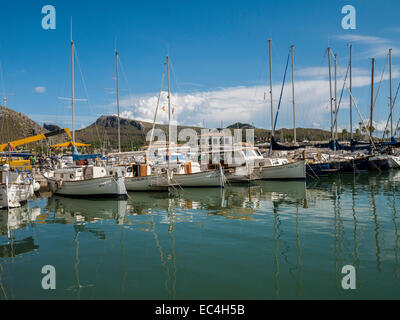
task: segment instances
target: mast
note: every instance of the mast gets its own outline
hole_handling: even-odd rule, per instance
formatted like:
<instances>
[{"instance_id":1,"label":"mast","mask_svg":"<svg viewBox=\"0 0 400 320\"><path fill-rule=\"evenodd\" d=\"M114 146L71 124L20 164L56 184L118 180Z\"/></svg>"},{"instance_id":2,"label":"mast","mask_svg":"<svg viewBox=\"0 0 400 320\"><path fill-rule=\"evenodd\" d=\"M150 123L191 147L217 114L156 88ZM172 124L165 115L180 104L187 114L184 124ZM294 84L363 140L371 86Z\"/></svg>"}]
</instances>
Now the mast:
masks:
<instances>
[{"instance_id":1,"label":"mast","mask_svg":"<svg viewBox=\"0 0 400 320\"><path fill-rule=\"evenodd\" d=\"M331 75L331 71L330 54L330 47L328 47L328 60L329 76L329 80L330 98L330 103L331 121L331 139L333 139L333 114L332 97L332 92Z\"/></svg>"},{"instance_id":2,"label":"mast","mask_svg":"<svg viewBox=\"0 0 400 320\"><path fill-rule=\"evenodd\" d=\"M338 117L337 112L338 114L337 97L337 55L335 52L334 57L334 92L335 110L335 140L339 139L338 138Z\"/></svg>"},{"instance_id":3,"label":"mast","mask_svg":"<svg viewBox=\"0 0 400 320\"><path fill-rule=\"evenodd\" d=\"M374 80L374 66L375 60L376 59L372 58L372 62L371 77L371 98L370 115L370 129L369 127L370 133L371 138L372 140L372 135L373 129L372 131L373 121L373 98Z\"/></svg>"},{"instance_id":4,"label":"mast","mask_svg":"<svg viewBox=\"0 0 400 320\"><path fill-rule=\"evenodd\" d=\"M350 93L350 139L353 140L353 136L352 121L352 97L351 99L352 91L352 44L350 44L350 62L349 66L350 76L350 89L349 87Z\"/></svg>"},{"instance_id":5,"label":"mast","mask_svg":"<svg viewBox=\"0 0 400 320\"><path fill-rule=\"evenodd\" d=\"M292 76L292 93L293 111L293 117L294 135L294 143L298 142L297 141L296 127L295 108L295 101L294 82L294 54L293 49L294 51L294 45L293 45L290 47L291 51L291 58Z\"/></svg>"},{"instance_id":6,"label":"mast","mask_svg":"<svg viewBox=\"0 0 400 320\"><path fill-rule=\"evenodd\" d=\"M115 53L116 61L116 86L117 104L117 112L118 130L118 152L121 153L121 149L120 132L120 114L119 95L119 86L118 67L118 52L116 49Z\"/></svg>"},{"instance_id":7,"label":"mast","mask_svg":"<svg viewBox=\"0 0 400 320\"><path fill-rule=\"evenodd\" d=\"M166 59L167 67L167 71L168 89L168 140L167 142L168 146L167 151L167 155L169 155L170 151L170 144L171 134L170 130L171 122L171 114L170 95L170 78L169 61L169 57L168 55ZM168 156L168 168L170 168L171 159L172 158Z\"/></svg>"},{"instance_id":8,"label":"mast","mask_svg":"<svg viewBox=\"0 0 400 320\"><path fill-rule=\"evenodd\" d=\"M75 129L74 120L75 116L74 103L74 43L72 39L72 20L71 23L71 64L72 70L71 68L72 76L72 95L71 99L72 103L72 131L73 149L73 153L75 150Z\"/></svg>"},{"instance_id":9,"label":"mast","mask_svg":"<svg viewBox=\"0 0 400 320\"><path fill-rule=\"evenodd\" d=\"M170 95L170 78L169 61L169 57L168 55L166 59L167 65L167 70L168 88L168 124L170 127L171 116L171 112Z\"/></svg>"},{"instance_id":10,"label":"mast","mask_svg":"<svg viewBox=\"0 0 400 320\"><path fill-rule=\"evenodd\" d=\"M272 67L271 48L271 41L273 41L269 38L268 40L269 44L269 64L270 82L270 101L271 125L271 136L274 137L274 127L273 110L273 106L272 87Z\"/></svg>"},{"instance_id":11,"label":"mast","mask_svg":"<svg viewBox=\"0 0 400 320\"><path fill-rule=\"evenodd\" d=\"M393 137L393 128L392 111L393 107L392 92L392 53L392 49L389 49L389 68L390 86L390 124L391 128L390 129L391 137Z\"/></svg>"}]
</instances>

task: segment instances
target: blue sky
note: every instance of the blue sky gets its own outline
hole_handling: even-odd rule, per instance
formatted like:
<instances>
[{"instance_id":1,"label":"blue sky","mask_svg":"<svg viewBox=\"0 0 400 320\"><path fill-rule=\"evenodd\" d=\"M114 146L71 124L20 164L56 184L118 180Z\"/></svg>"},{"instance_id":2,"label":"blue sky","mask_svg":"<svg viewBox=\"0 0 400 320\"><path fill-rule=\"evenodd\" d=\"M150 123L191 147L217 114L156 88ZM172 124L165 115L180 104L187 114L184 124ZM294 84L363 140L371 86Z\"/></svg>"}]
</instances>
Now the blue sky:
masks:
<instances>
[{"instance_id":1,"label":"blue sky","mask_svg":"<svg viewBox=\"0 0 400 320\"><path fill-rule=\"evenodd\" d=\"M121 105L124 116L144 120L151 120L155 106L155 96L159 89L163 62L169 52L172 62L172 89L176 120L181 124L205 124L210 127L242 121L269 128L269 100L263 100L268 85L267 52L267 37L273 40L273 64L274 102L276 108L289 46L295 44L295 71L298 126L329 128L329 93L327 85L327 58L324 54L328 44L338 56L339 76L338 87L339 95L348 61L348 42L353 43L354 93L364 118L368 120L370 57L376 57L376 76L378 85L388 49L393 47L393 84L395 93L399 80L398 62L400 58L400 25L397 17L400 7L399 1L224 1L90 1L38 1L26 0L17 2L2 1L0 8L3 13L0 22L0 57L3 79L0 83L0 97L4 89L8 95L7 106L30 116L41 124L48 122L70 127L70 106L57 97L70 97L70 17L73 17L73 36L90 101L77 103L77 128L89 124L100 115L116 113L114 94L105 88L115 87L114 47L116 42L127 81L121 72ZM385 122L388 110L388 84L386 71L380 90L375 111L377 125ZM291 88L285 87L278 127L291 127ZM346 3L356 7L357 30L343 30L341 9ZM56 8L56 30L42 30L42 7L48 3ZM339 128L348 126L348 96L345 92L343 108L339 114ZM77 98L87 98L77 66L75 77ZM166 121L166 115L161 112L159 121ZM396 121L400 114L396 109ZM360 121L356 115L354 122Z\"/></svg>"}]
</instances>

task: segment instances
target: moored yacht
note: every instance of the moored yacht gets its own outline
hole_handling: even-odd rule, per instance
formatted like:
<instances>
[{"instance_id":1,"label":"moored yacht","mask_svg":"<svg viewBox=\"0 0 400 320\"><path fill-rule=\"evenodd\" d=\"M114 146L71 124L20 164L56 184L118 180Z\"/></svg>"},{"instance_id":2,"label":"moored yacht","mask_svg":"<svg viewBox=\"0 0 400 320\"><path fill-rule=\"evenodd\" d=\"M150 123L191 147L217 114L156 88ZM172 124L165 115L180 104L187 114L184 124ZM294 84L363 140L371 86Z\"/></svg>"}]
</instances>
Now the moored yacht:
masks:
<instances>
[{"instance_id":1,"label":"moored yacht","mask_svg":"<svg viewBox=\"0 0 400 320\"><path fill-rule=\"evenodd\" d=\"M121 170L117 169L114 175L109 175L104 167L90 165L88 166L63 168L57 169L51 172L47 178L50 190L55 194L64 196L85 198L86 197L112 197L126 199L127 197L127 192L125 187L124 180Z\"/></svg>"}]
</instances>

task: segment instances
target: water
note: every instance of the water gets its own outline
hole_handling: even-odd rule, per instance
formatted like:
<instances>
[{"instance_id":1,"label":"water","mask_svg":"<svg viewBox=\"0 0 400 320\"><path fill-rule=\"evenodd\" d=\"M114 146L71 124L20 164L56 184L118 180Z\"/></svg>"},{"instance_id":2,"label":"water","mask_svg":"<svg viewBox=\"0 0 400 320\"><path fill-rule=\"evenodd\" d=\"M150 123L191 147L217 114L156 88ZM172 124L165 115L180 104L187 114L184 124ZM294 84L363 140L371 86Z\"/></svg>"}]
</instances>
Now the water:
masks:
<instances>
[{"instance_id":1,"label":"water","mask_svg":"<svg viewBox=\"0 0 400 320\"><path fill-rule=\"evenodd\" d=\"M400 170L383 173L339 176L304 182L258 182L253 186L231 186L224 189L189 189L168 195L161 193L131 193L129 201L97 200L75 200L58 197L33 199L25 207L0 212L0 298L16 299L321 299L400 298L399 255L399 192ZM343 290L341 286L341 270L344 265L353 265L356 270L357 290ZM56 269L56 290L43 290L41 269L45 265L53 265Z\"/></svg>"}]
</instances>

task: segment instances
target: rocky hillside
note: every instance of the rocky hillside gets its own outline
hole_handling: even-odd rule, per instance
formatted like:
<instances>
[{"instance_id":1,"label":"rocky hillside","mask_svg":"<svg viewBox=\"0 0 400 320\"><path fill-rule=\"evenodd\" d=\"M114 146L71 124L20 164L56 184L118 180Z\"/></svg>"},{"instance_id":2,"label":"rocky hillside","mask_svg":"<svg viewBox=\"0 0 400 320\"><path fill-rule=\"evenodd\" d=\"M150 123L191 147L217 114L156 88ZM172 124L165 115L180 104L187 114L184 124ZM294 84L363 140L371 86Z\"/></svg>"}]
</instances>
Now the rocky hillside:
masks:
<instances>
[{"instance_id":1,"label":"rocky hillside","mask_svg":"<svg viewBox=\"0 0 400 320\"><path fill-rule=\"evenodd\" d=\"M47 132L47 130L42 127L27 116L21 113L5 107L0 105L0 142L5 143L11 141L38 134Z\"/></svg>"},{"instance_id":2,"label":"rocky hillside","mask_svg":"<svg viewBox=\"0 0 400 320\"><path fill-rule=\"evenodd\" d=\"M87 127L76 132L77 139L90 144L97 148L103 147L106 149L117 149L118 145L118 122L116 116L100 116L94 123ZM134 150L142 146L146 145L146 136L152 127L152 123L128 119L120 118L121 146L123 150ZM167 132L168 128L168 125L157 124L156 127ZM190 127L199 132L201 128ZM183 128L189 128L187 127L178 127L178 131Z\"/></svg>"},{"instance_id":3,"label":"rocky hillside","mask_svg":"<svg viewBox=\"0 0 400 320\"><path fill-rule=\"evenodd\" d=\"M41 126L24 114L2 106L0 106L0 142L1 144L20 139L39 134L49 132L49 130ZM67 141L69 140L67 134L63 134L49 138L48 141L42 141L20 146L16 149L22 150L35 151L42 152L40 151L46 152L48 144L49 145Z\"/></svg>"}]
</instances>

